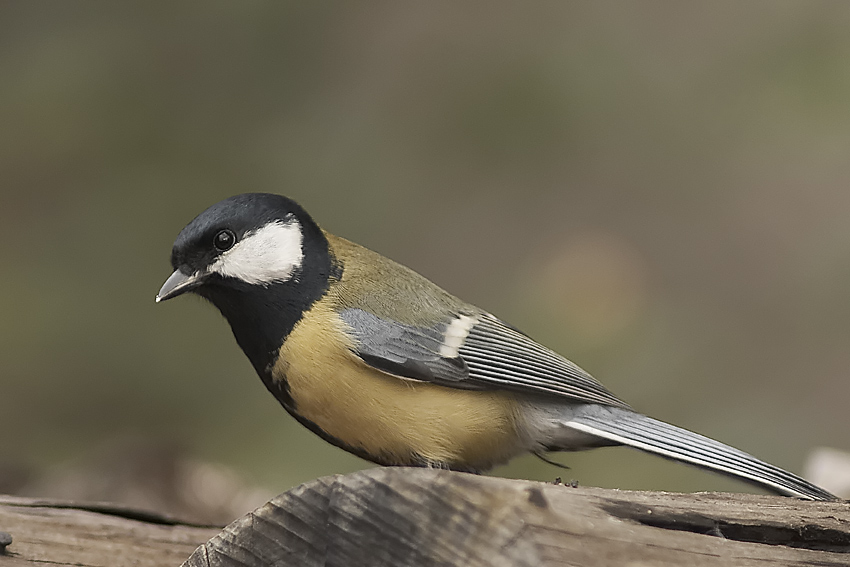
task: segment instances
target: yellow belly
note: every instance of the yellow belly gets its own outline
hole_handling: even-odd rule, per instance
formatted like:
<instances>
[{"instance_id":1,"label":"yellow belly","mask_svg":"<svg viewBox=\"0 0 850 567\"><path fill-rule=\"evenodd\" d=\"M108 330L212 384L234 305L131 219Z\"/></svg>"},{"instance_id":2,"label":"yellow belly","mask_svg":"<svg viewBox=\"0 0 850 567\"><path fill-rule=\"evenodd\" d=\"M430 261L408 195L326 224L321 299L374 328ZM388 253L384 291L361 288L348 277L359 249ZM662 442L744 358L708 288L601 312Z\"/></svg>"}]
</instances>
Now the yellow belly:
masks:
<instances>
[{"instance_id":1,"label":"yellow belly","mask_svg":"<svg viewBox=\"0 0 850 567\"><path fill-rule=\"evenodd\" d=\"M345 325L331 309L317 304L306 318L297 324L282 347L273 374L277 379L286 379L297 413L331 436L387 464L408 465L427 463L436 466L450 466L484 470L507 460L521 450L517 427L517 403L510 393L460 390L399 378L373 369L360 360L340 338Z\"/></svg>"}]
</instances>

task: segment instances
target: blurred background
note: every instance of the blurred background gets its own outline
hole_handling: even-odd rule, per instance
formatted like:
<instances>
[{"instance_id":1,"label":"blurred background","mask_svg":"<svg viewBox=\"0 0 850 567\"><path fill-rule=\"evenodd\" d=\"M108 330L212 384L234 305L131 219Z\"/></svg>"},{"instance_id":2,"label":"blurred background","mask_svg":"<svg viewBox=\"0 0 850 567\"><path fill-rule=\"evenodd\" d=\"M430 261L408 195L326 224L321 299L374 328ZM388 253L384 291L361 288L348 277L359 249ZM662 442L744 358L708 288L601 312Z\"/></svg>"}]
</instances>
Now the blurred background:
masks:
<instances>
[{"instance_id":1,"label":"blurred background","mask_svg":"<svg viewBox=\"0 0 850 567\"><path fill-rule=\"evenodd\" d=\"M812 0L691 3L669 1L494 3L52 2L31 0L0 3L0 216L5 236L0 262L0 492L117 499L131 491L120 482L172 482L200 462L217 472L200 493L240 485L255 501L318 477L372 466L318 439L291 419L263 387L216 310L193 297L156 305L153 298L170 271L169 252L176 233L203 208L227 196L246 191L280 192L300 202L324 227L410 266L461 297L491 311L579 364L640 411L725 441L798 473L816 446L850 449L850 33L850 3ZM750 490L743 484L623 448L555 456L569 472L525 456L493 474L543 480L574 479L583 485L659 490ZM110 478L87 486L94 468ZM249 510L246 499L222 517Z\"/></svg>"}]
</instances>

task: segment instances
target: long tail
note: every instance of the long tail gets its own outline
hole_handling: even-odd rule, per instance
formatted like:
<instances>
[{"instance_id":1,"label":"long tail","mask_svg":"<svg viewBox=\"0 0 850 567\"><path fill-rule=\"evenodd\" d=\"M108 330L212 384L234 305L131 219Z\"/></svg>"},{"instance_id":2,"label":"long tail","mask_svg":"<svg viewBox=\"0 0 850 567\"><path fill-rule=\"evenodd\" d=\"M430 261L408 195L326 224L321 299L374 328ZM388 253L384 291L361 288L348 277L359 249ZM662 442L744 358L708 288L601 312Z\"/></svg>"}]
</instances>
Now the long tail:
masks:
<instances>
[{"instance_id":1,"label":"long tail","mask_svg":"<svg viewBox=\"0 0 850 567\"><path fill-rule=\"evenodd\" d=\"M655 454L721 472L760 485L780 494L811 500L837 500L836 496L805 480L780 468L764 462L742 451L706 437L625 409L595 405L589 405L563 424L567 427Z\"/></svg>"}]
</instances>

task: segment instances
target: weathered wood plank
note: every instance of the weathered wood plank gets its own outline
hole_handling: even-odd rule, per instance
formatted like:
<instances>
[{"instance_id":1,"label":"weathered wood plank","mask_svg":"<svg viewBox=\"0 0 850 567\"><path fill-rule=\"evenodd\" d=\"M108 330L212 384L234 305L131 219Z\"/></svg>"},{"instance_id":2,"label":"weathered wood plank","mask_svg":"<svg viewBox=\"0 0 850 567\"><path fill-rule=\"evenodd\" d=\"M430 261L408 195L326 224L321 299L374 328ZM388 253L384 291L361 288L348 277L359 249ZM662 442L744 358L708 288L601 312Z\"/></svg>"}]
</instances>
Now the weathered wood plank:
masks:
<instances>
[{"instance_id":1,"label":"weathered wood plank","mask_svg":"<svg viewBox=\"0 0 850 567\"><path fill-rule=\"evenodd\" d=\"M0 556L0 567L20 567L38 565L98 567L121 567L126 566L149 567L177 566L188 557L196 547L217 533L219 529L180 525L169 519L110 505L89 504L0 496L0 531L10 533L13 541Z\"/></svg>"},{"instance_id":2,"label":"weathered wood plank","mask_svg":"<svg viewBox=\"0 0 850 567\"><path fill-rule=\"evenodd\" d=\"M168 519L114 506L0 497L0 531L12 533L14 540L0 560L0 567L19 567L48 564L91 567L162 566L211 567L321 566L326 567L436 566L503 567L640 565L645 566L842 566L850 565L850 504L805 502L781 497L723 494L673 494L567 487L422 469L374 469L353 474L319 479L284 493L219 533L219 529L185 526Z\"/></svg>"},{"instance_id":3,"label":"weathered wood plank","mask_svg":"<svg viewBox=\"0 0 850 567\"><path fill-rule=\"evenodd\" d=\"M337 566L424 566L507 567L631 565L652 566L754 566L789 565L850 566L850 504L805 502L781 497L728 494L683 494L636 492L559 486L422 469L374 469L350 475L324 478L293 489L231 525L193 554L184 567Z\"/></svg>"}]
</instances>

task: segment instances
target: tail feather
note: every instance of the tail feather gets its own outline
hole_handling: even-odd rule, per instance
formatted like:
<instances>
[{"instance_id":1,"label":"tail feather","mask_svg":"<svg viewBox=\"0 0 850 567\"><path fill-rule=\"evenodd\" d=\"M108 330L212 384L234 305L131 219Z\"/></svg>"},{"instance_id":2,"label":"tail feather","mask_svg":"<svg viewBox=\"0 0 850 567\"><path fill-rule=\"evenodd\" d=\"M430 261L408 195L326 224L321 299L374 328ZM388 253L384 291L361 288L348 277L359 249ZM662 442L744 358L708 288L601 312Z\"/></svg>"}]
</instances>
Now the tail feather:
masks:
<instances>
[{"instance_id":1,"label":"tail feather","mask_svg":"<svg viewBox=\"0 0 850 567\"><path fill-rule=\"evenodd\" d=\"M813 500L837 500L834 495L807 481L778 467L764 462L742 451L706 437L625 409L588 404L585 411L580 412L564 423L567 427L672 459L686 462L733 476L760 485L780 494Z\"/></svg>"}]
</instances>

